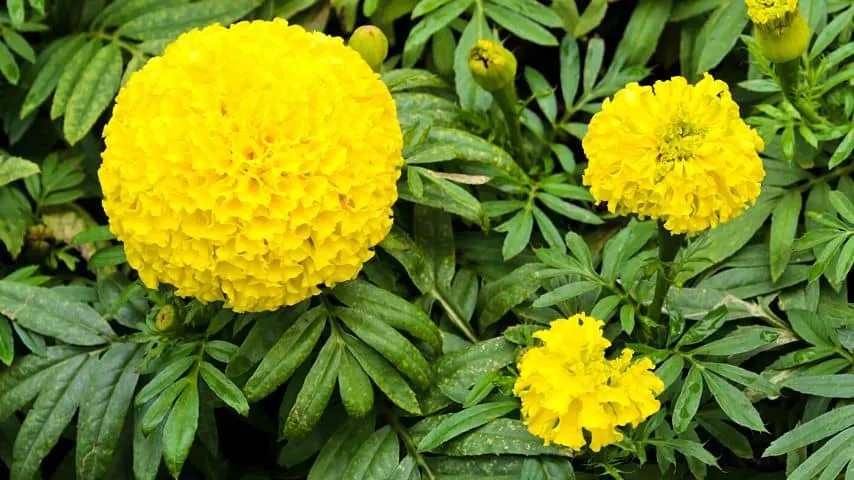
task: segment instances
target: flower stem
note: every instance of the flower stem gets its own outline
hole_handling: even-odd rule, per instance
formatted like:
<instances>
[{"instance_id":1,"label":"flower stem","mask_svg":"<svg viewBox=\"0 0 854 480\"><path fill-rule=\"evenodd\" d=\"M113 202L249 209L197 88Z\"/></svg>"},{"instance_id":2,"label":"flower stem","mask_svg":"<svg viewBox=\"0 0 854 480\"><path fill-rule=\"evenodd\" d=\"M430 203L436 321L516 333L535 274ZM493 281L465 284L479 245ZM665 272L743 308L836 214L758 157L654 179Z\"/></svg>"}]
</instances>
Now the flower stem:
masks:
<instances>
[{"instance_id":1,"label":"flower stem","mask_svg":"<svg viewBox=\"0 0 854 480\"><path fill-rule=\"evenodd\" d=\"M774 64L780 86L784 97L788 100L803 117L815 124L821 124L826 123L822 117L814 110L812 106L797 96L797 91L801 62L799 58L787 62Z\"/></svg>"},{"instance_id":2,"label":"flower stem","mask_svg":"<svg viewBox=\"0 0 854 480\"><path fill-rule=\"evenodd\" d=\"M434 474L427 464L423 456L418 451L416 446L407 428L402 425L398 417L394 411L384 403L379 403L379 409L388 422L393 431L401 438L409 454L412 455L416 462L421 467L423 475L429 480L437 480Z\"/></svg>"},{"instance_id":3,"label":"flower stem","mask_svg":"<svg viewBox=\"0 0 854 480\"><path fill-rule=\"evenodd\" d=\"M519 116L516 110L517 98L515 86L512 82L508 86L494 92L493 95L503 115L508 126L511 140L519 158L523 168L527 171L530 171L531 165L526 153L519 120Z\"/></svg>"},{"instance_id":4,"label":"flower stem","mask_svg":"<svg viewBox=\"0 0 854 480\"><path fill-rule=\"evenodd\" d=\"M674 260L683 240L684 235L672 235L661 222L658 227L660 269L657 275L654 296L649 308L648 315L657 322L660 320L665 298L671 284L669 276L669 264Z\"/></svg>"}]
</instances>

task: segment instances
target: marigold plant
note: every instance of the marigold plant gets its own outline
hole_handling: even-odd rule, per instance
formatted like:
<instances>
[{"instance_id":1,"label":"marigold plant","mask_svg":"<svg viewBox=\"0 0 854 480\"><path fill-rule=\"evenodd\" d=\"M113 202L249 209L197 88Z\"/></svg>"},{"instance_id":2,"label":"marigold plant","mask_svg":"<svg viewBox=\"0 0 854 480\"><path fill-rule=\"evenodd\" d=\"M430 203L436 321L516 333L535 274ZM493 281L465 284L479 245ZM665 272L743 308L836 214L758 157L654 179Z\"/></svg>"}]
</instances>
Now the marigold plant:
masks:
<instances>
[{"instance_id":1,"label":"marigold plant","mask_svg":"<svg viewBox=\"0 0 854 480\"><path fill-rule=\"evenodd\" d=\"M706 74L696 85L690 85L683 76L656 82L653 87L631 83L603 103L602 110L593 117L583 140L583 148L590 161L582 179L598 202L607 202L608 211L658 219L673 233L697 233L738 216L759 196L764 169L758 154L764 147L762 138L739 117L739 107L732 99L727 84Z\"/></svg>"},{"instance_id":2,"label":"marigold plant","mask_svg":"<svg viewBox=\"0 0 854 480\"><path fill-rule=\"evenodd\" d=\"M338 38L310 32L279 19L210 27L186 33L134 75L118 95L113 115L104 132L106 144L99 176L111 229L124 244L127 259L150 288L162 283L174 285L179 295L195 297L206 302L222 300L236 311L262 311L294 304L318 292L320 287L353 278L392 225L391 211L401 162L402 137L393 101L386 87L361 57Z\"/></svg>"},{"instance_id":3,"label":"marigold plant","mask_svg":"<svg viewBox=\"0 0 854 480\"><path fill-rule=\"evenodd\" d=\"M522 414L530 432L544 439L546 444L554 443L579 450L587 443L583 431L590 433L590 449L598 452L603 446L620 441L624 435L616 428L627 425L637 426L661 407L655 396L664 390L664 383L650 371L655 366L647 357L632 364L632 349L624 349L618 358L611 360L605 358L605 351L611 344L602 334L603 322L583 314L577 314L572 317L551 322L550 329L534 333L534 337L542 341L542 346L532 348L524 353L518 363L519 375L513 391L522 400Z\"/></svg>"}]
</instances>

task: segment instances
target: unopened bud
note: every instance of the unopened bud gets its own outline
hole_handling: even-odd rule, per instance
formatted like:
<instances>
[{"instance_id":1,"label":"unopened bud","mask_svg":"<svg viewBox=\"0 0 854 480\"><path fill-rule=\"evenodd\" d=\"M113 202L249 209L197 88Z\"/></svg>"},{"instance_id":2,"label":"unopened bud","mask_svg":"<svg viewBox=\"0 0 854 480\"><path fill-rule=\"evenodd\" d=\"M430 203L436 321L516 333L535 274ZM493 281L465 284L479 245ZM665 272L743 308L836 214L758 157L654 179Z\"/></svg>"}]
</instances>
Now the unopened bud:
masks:
<instances>
[{"instance_id":1,"label":"unopened bud","mask_svg":"<svg viewBox=\"0 0 854 480\"><path fill-rule=\"evenodd\" d=\"M382 30L375 26L369 25L359 27L354 31L349 40L349 46L358 52L373 70L378 72L386 58L388 53L388 41Z\"/></svg>"},{"instance_id":2,"label":"unopened bud","mask_svg":"<svg viewBox=\"0 0 854 480\"><path fill-rule=\"evenodd\" d=\"M155 319L155 328L160 332L165 332L173 330L178 326L178 321L175 308L174 306L168 304L161 307L157 313Z\"/></svg>"},{"instance_id":3,"label":"unopened bud","mask_svg":"<svg viewBox=\"0 0 854 480\"><path fill-rule=\"evenodd\" d=\"M809 44L810 36L809 27L803 15L798 11L786 18L784 22L778 22L774 24L756 25L755 37L758 45L767 59L773 63L779 64L797 59L805 52Z\"/></svg>"},{"instance_id":4,"label":"unopened bud","mask_svg":"<svg viewBox=\"0 0 854 480\"><path fill-rule=\"evenodd\" d=\"M470 49L468 60L470 70L476 83L486 90L492 92L496 92L503 89L514 82L517 69L517 62L515 56L508 50L496 42L489 40L480 40Z\"/></svg>"}]
</instances>

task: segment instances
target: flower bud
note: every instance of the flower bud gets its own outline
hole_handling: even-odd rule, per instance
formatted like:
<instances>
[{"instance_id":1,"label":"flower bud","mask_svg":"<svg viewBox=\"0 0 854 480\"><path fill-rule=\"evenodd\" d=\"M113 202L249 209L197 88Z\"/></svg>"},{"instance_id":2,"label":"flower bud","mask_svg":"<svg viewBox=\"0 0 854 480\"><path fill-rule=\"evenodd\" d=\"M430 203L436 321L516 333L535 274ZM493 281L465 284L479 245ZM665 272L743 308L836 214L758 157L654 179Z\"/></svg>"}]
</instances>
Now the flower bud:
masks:
<instances>
[{"instance_id":1,"label":"flower bud","mask_svg":"<svg viewBox=\"0 0 854 480\"><path fill-rule=\"evenodd\" d=\"M384 33L377 26L367 25L356 29L351 36L348 44L352 49L356 50L374 71L379 71L388 54L388 41Z\"/></svg>"},{"instance_id":2,"label":"flower bud","mask_svg":"<svg viewBox=\"0 0 854 480\"><path fill-rule=\"evenodd\" d=\"M762 25L757 24L755 33L756 41L766 58L773 63L779 64L794 60L800 57L808 47L810 36L809 26L800 11L796 12L788 17L785 22L781 21L773 25L769 24Z\"/></svg>"},{"instance_id":3,"label":"flower bud","mask_svg":"<svg viewBox=\"0 0 854 480\"><path fill-rule=\"evenodd\" d=\"M499 44L490 40L480 40L469 50L469 67L476 83L486 90L492 92L496 92L513 84L516 74L517 66L517 60L511 52Z\"/></svg>"},{"instance_id":4,"label":"flower bud","mask_svg":"<svg viewBox=\"0 0 854 480\"><path fill-rule=\"evenodd\" d=\"M174 330L178 326L179 322L177 318L175 307L172 305L167 304L160 308L155 317L155 328L160 332L166 332Z\"/></svg>"}]
</instances>

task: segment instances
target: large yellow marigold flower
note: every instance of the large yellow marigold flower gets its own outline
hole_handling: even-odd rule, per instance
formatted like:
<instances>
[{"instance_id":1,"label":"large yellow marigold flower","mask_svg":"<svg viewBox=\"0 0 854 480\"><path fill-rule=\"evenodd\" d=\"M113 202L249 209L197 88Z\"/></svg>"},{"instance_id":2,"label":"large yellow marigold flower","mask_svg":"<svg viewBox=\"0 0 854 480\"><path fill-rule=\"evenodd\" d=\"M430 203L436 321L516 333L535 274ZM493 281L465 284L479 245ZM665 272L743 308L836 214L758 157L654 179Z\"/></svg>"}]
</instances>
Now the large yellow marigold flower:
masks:
<instances>
[{"instance_id":1,"label":"large yellow marigold flower","mask_svg":"<svg viewBox=\"0 0 854 480\"><path fill-rule=\"evenodd\" d=\"M522 400L522 416L530 432L544 439L546 445L553 443L580 450L586 443L583 431L590 432L590 449L598 452L602 446L620 441L624 436L616 428L630 424L635 427L660 409L660 405L655 396L664 390L663 382L650 370L654 368L652 361L646 358L632 364L632 350L625 348L617 359L609 360L605 358L605 351L611 344L602 334L603 322L583 314L578 314L569 318L553 321L549 329L533 334L544 344L526 351L518 362L519 376L513 391Z\"/></svg>"},{"instance_id":2,"label":"large yellow marigold flower","mask_svg":"<svg viewBox=\"0 0 854 480\"><path fill-rule=\"evenodd\" d=\"M590 163L582 179L598 202L607 202L609 211L661 219L667 229L674 233L696 233L738 216L759 196L764 170L758 154L763 148L762 139L740 118L738 105L732 100L727 84L707 75L693 87L682 77L656 82L653 87L630 84L603 103L602 110L592 117L582 145Z\"/></svg>"},{"instance_id":3,"label":"large yellow marigold flower","mask_svg":"<svg viewBox=\"0 0 854 480\"><path fill-rule=\"evenodd\" d=\"M106 147L99 175L112 231L123 241L127 258L149 288L162 282L175 286L179 295L196 297L204 302L221 300L237 311L262 311L293 304L319 292L319 285L330 285L353 278L392 226L391 207L397 197L396 184L401 164L402 136L390 92L357 52L344 45L342 40L277 21L240 22L228 28L217 25L186 33L132 76L118 95L113 115L104 132Z\"/></svg>"}]
</instances>

